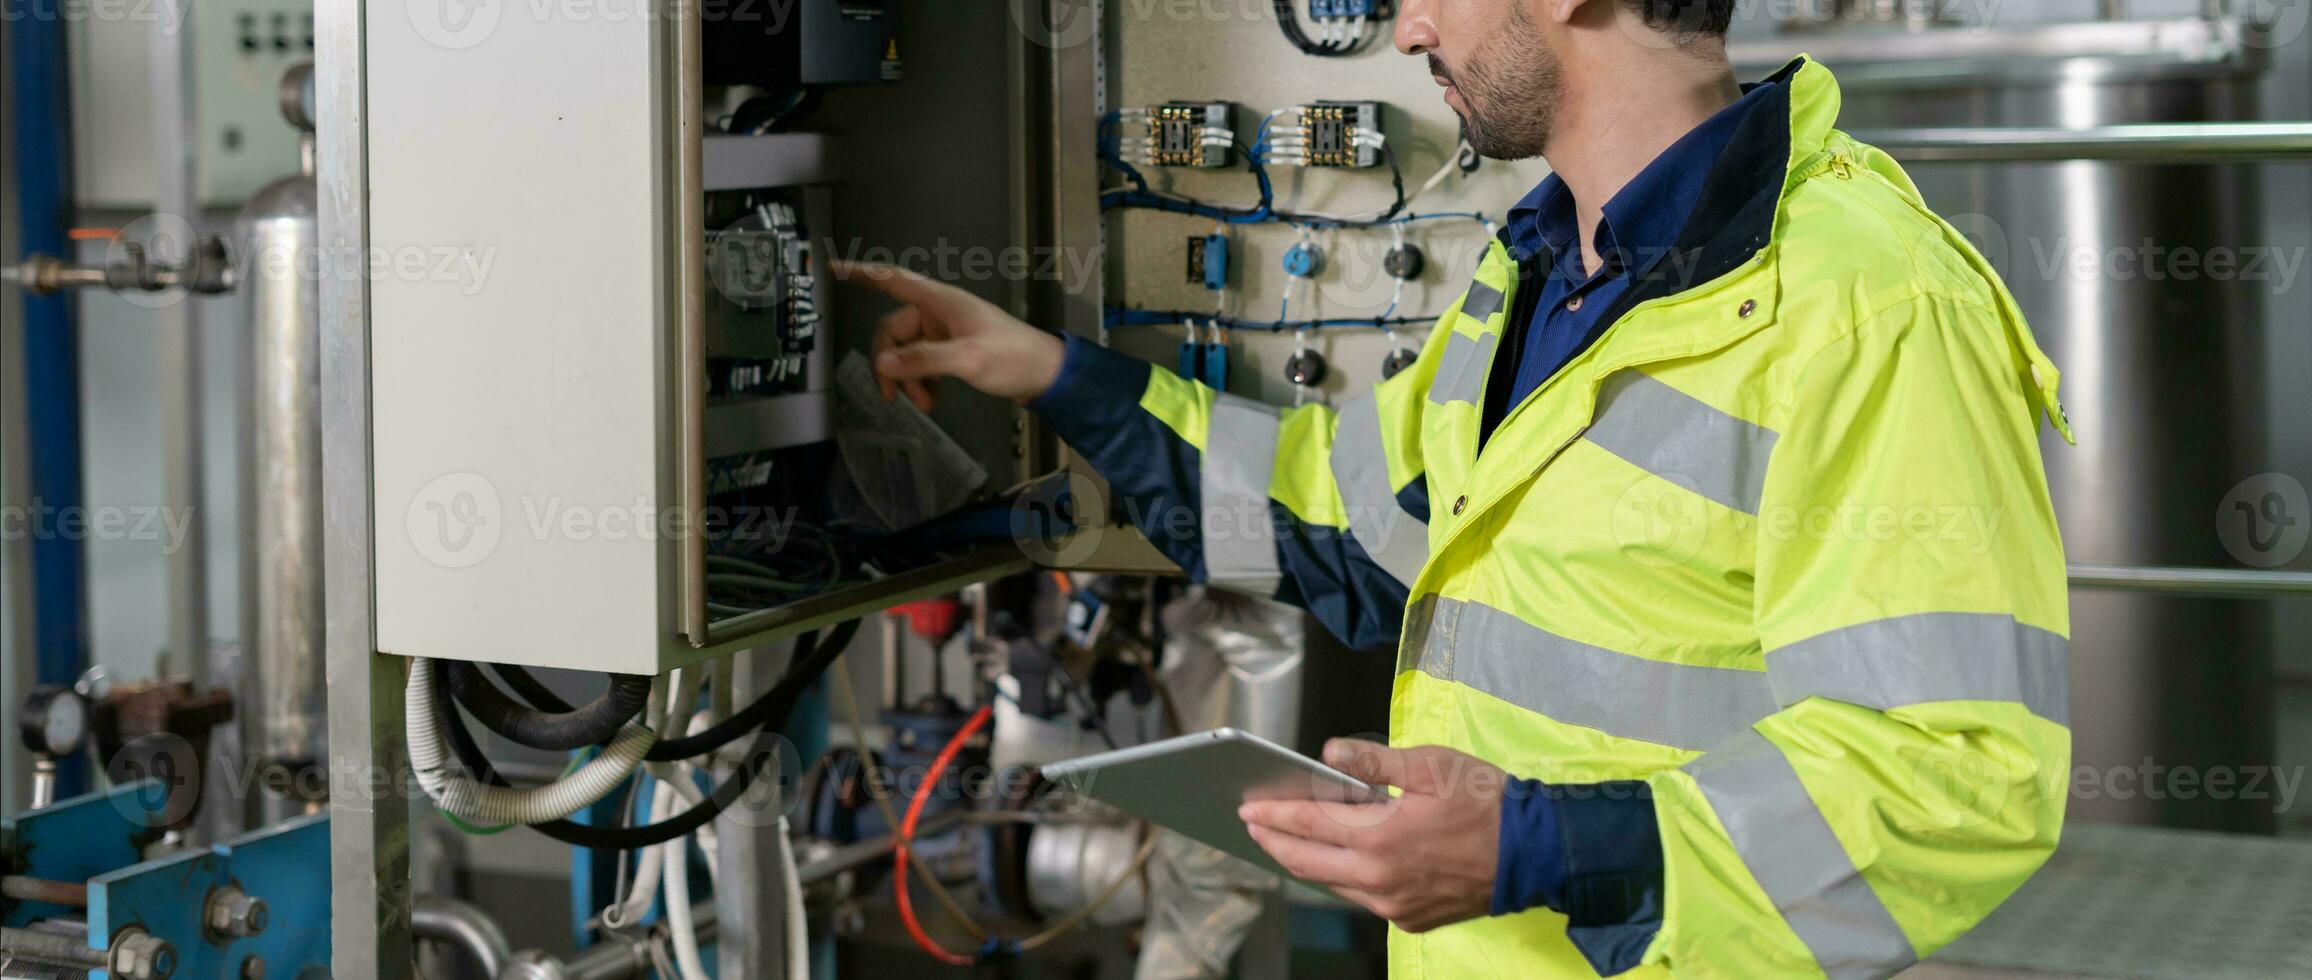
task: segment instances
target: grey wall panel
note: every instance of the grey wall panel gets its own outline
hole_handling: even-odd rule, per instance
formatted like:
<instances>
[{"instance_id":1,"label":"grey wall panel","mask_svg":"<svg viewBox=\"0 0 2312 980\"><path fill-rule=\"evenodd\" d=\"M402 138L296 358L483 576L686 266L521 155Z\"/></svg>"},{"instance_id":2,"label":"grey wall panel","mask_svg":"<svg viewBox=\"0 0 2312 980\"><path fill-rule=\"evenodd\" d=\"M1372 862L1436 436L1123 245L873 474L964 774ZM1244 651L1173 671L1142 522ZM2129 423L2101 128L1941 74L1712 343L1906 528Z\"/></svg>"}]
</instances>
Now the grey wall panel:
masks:
<instances>
[{"instance_id":1,"label":"grey wall panel","mask_svg":"<svg viewBox=\"0 0 2312 980\"><path fill-rule=\"evenodd\" d=\"M1389 105L1382 126L1413 190L1450 156L1458 138L1457 122L1421 59L1400 54L1380 35L1361 55L1331 60L1298 54L1279 32L1267 3L1238 0L1190 4L1142 0L1110 0L1110 107L1146 105L1179 98L1239 102L1239 139L1248 147L1260 118L1274 108L1322 99L1381 100ZM1215 295L1185 280L1187 238L1210 232L1213 221L1185 215L1139 211L1111 215L1108 226L1116 276L1110 300L1147 308L1211 310ZM1379 265L1392 240L1385 229L1317 233L1328 259L1313 292L1302 290L1289 316L1375 316L1387 305L1391 284ZM1398 315L1429 315L1457 300L1487 241L1484 231L1469 221L1409 225L1407 238L1429 253L1429 269L1407 288ZM1275 320L1287 278L1279 262L1299 236L1282 225L1237 226L1227 311L1250 319ZM1345 171L1272 168L1278 206L1330 213L1369 213L1389 204L1391 193L1386 167ZM1481 210L1497 220L1548 171L1539 159L1510 164L1489 160L1468 180L1455 176L1415 204L1412 211ZM1281 370L1293 347L1291 337L1236 334L1229 387L1237 393L1289 405L1293 393ZM1323 390L1333 402L1375 381L1388 344L1376 330L1325 330L1317 346L1334 368ZM1146 170L1159 189L1240 205L1258 199L1252 176L1240 165L1224 171ZM1137 327L1117 330L1115 345L1162 363L1175 363L1178 329ZM1404 334L1416 346L1427 330L1415 328Z\"/></svg>"}]
</instances>

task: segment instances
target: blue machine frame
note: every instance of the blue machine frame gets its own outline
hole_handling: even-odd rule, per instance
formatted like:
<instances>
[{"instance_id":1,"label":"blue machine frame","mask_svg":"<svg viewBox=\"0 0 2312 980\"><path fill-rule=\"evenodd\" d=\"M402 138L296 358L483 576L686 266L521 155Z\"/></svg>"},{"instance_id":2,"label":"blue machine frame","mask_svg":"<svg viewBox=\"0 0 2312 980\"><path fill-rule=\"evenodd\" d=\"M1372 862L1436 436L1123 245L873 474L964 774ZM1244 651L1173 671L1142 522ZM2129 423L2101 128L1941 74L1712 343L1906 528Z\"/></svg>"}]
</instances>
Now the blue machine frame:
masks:
<instances>
[{"instance_id":1,"label":"blue machine frame","mask_svg":"<svg viewBox=\"0 0 2312 980\"><path fill-rule=\"evenodd\" d=\"M243 966L255 957L263 962L263 975L290 979L328 968L330 960L329 828L327 814L314 814L267 827L208 848L192 848L150 861L140 860L143 849L161 835L152 822L166 801L160 784L148 781L81 796L0 824L0 850L17 873L58 881L88 882L87 939L91 949L108 949L113 938L132 927L173 943L177 953L176 975L191 978L248 976ZM203 919L211 894L230 884L265 902L270 914L266 927L255 935L235 938L210 934ZM12 927L71 911L57 906L18 903L0 919Z\"/></svg>"}]
</instances>

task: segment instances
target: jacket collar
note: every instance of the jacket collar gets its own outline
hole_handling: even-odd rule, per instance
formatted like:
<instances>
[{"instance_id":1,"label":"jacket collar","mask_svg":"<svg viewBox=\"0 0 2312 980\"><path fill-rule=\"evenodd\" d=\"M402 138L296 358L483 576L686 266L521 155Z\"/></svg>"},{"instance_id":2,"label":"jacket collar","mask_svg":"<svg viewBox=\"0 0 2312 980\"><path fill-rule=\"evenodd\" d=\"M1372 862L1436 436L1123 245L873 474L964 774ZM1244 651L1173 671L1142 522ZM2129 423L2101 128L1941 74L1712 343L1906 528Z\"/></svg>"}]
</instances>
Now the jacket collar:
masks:
<instances>
[{"instance_id":1,"label":"jacket collar","mask_svg":"<svg viewBox=\"0 0 2312 980\"><path fill-rule=\"evenodd\" d=\"M1803 55L1770 76L1762 103L1746 114L1705 180L1701 195L1669 254L1636 280L1606 316L1617 321L1639 304L1655 300L1703 302L1702 309L1649 326L1644 335L1628 338L1629 364L1711 351L1772 322L1779 290L1763 257L1770 250L1781 221L1783 199L1831 143L1841 100L1836 82L1827 69ZM1716 306L1704 299L1722 293Z\"/></svg>"}]
</instances>

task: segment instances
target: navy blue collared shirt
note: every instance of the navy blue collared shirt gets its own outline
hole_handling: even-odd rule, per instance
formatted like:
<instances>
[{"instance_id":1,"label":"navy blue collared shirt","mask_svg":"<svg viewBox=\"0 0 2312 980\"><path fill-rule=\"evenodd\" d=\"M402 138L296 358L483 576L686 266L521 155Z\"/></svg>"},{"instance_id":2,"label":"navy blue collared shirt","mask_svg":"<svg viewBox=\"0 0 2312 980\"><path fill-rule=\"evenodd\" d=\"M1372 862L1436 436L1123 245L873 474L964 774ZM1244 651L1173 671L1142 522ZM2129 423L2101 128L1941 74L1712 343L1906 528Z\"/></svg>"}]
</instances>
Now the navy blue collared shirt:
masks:
<instances>
[{"instance_id":1,"label":"navy blue collared shirt","mask_svg":"<svg viewBox=\"0 0 2312 980\"><path fill-rule=\"evenodd\" d=\"M1562 179L1552 173L1509 210L1504 237L1512 258L1520 264L1521 294L1539 285L1538 297L1520 297L1516 310L1529 310L1521 336L1509 349L1518 353L1516 372L1505 399L1489 399L1482 430L1488 437L1501 418L1586 348L1605 325L1604 317L1630 286L1670 252L1699 200L1707 175L1766 86L1757 85L1669 146L1606 202L1592 239L1602 267L1585 270L1573 195Z\"/></svg>"},{"instance_id":2,"label":"navy blue collared shirt","mask_svg":"<svg viewBox=\"0 0 2312 980\"><path fill-rule=\"evenodd\" d=\"M1506 414L1594 341L1615 302L1673 248L1698 202L1709 172L1769 83L1758 85L1672 144L1607 201L1593 240L1602 268L1584 270L1574 201L1567 185L1553 173L1509 211L1504 239L1520 270L1521 284L1509 342L1503 355L1516 357L1516 371L1506 398L1487 397L1482 432L1488 437ZM1634 875L1659 875L1657 827L1643 783L1611 784L1620 788L1574 810L1564 807L1560 789L1531 780L1513 779L1503 799L1492 915L1508 914L1541 905L1567 911L1569 879L1599 866ZM1596 853L1568 854L1570 840Z\"/></svg>"}]
</instances>

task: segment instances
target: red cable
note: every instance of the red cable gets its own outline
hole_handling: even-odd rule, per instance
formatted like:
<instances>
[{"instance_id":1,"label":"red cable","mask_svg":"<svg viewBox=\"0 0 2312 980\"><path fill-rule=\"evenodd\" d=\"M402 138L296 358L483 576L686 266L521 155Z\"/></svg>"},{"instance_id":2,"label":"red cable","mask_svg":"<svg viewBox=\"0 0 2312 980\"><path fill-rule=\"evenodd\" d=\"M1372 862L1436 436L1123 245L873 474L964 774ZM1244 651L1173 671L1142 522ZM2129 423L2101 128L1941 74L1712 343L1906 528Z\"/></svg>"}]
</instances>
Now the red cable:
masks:
<instances>
[{"instance_id":1,"label":"red cable","mask_svg":"<svg viewBox=\"0 0 2312 980\"><path fill-rule=\"evenodd\" d=\"M908 878L909 847L914 837L920 816L933 788L946 768L960 752L964 745L992 716L991 708L983 705L973 714L935 757L925 777L912 797L900 828L895 857L894 880L896 904L906 930L916 944L928 954L945 963L957 966L971 966L979 960L977 956L953 952L940 945L923 929L914 912Z\"/></svg>"}]
</instances>

